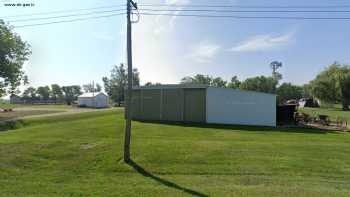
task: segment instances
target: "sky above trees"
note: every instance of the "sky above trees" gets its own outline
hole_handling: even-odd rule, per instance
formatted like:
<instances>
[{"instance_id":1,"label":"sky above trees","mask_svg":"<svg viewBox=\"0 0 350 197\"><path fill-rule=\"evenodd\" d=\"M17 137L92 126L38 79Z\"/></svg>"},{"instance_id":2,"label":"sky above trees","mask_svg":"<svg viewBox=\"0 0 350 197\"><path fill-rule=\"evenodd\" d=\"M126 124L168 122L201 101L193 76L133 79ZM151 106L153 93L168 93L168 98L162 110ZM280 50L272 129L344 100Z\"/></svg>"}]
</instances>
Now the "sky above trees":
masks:
<instances>
[{"instance_id":1,"label":"sky above trees","mask_svg":"<svg viewBox=\"0 0 350 197\"><path fill-rule=\"evenodd\" d=\"M261 75L271 75L270 62L275 61L283 61L283 66L280 71L283 76L283 82L291 82L297 84L302 84L314 79L316 75L328 65L335 61L348 64L348 43L347 38L350 32L349 21L314 21L276 20L246 20L195 18L164 16L142 16L138 24L134 24L133 31L134 66L139 69L141 82L179 83L184 76L189 76L199 73L223 77L226 81L236 74L240 80L250 77ZM36 86L57 83L61 85L76 84L84 84L93 81L101 83L102 77L108 75L113 65L118 65L125 60L125 16L77 22L15 29L23 39L31 44L33 54L25 65L25 70L28 75L31 85ZM97 0L63 0L59 1L31 0L35 3L35 7L21 8L7 8L0 6L1 16L72 9L77 9L122 4L126 2L107 0L102 2ZM267 1L249 0L217 0L214 4L246 5L300 5L304 6L327 5L345 5L347 1L315 0L306 1L296 0L291 2L276 0ZM213 4L213 1L199 0L170 0L166 1L154 0L136 1L142 3L170 3L180 5L203 4Z\"/></svg>"}]
</instances>

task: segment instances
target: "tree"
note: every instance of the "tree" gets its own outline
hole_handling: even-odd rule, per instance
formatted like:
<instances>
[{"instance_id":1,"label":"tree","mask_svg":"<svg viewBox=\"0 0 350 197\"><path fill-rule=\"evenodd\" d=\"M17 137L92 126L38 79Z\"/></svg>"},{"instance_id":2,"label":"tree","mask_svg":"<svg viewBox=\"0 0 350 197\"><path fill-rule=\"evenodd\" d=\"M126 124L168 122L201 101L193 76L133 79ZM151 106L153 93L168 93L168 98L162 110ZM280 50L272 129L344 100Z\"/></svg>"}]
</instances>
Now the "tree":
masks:
<instances>
[{"instance_id":1,"label":"tree","mask_svg":"<svg viewBox=\"0 0 350 197\"><path fill-rule=\"evenodd\" d=\"M96 83L96 89L95 87L96 92L101 92L102 90L102 86L98 83Z\"/></svg>"},{"instance_id":2,"label":"tree","mask_svg":"<svg viewBox=\"0 0 350 197\"><path fill-rule=\"evenodd\" d=\"M29 87L23 92L22 97L26 100L32 100L32 101L37 99L37 95L36 94L37 90L33 87Z\"/></svg>"},{"instance_id":3,"label":"tree","mask_svg":"<svg viewBox=\"0 0 350 197\"><path fill-rule=\"evenodd\" d=\"M274 61L270 63L270 66L273 71L272 74L273 80L274 78L277 82L281 80L282 78L282 74L281 74L278 72L276 71L283 66L282 62Z\"/></svg>"},{"instance_id":4,"label":"tree","mask_svg":"<svg viewBox=\"0 0 350 197\"><path fill-rule=\"evenodd\" d=\"M102 88L100 84L96 83L97 84L91 83L83 85L83 88L86 93L93 92L101 92Z\"/></svg>"},{"instance_id":5,"label":"tree","mask_svg":"<svg viewBox=\"0 0 350 197\"><path fill-rule=\"evenodd\" d=\"M250 78L246 79L240 86L240 89L254 91L269 93L275 93L276 91L277 81L273 78L272 77L258 76L259 77Z\"/></svg>"},{"instance_id":6,"label":"tree","mask_svg":"<svg viewBox=\"0 0 350 197\"><path fill-rule=\"evenodd\" d=\"M241 82L239 81L237 76L235 76L231 78L231 82L230 83L229 82L227 86L228 88L239 89L240 88Z\"/></svg>"},{"instance_id":7,"label":"tree","mask_svg":"<svg viewBox=\"0 0 350 197\"><path fill-rule=\"evenodd\" d=\"M182 79L180 83L183 84L198 84L211 86L218 87L226 87L227 82L225 81L220 77L218 77L214 78L208 75L196 74L198 75L196 75L192 77L188 76L183 78Z\"/></svg>"},{"instance_id":8,"label":"tree","mask_svg":"<svg viewBox=\"0 0 350 197\"><path fill-rule=\"evenodd\" d=\"M215 87L222 87L220 88L226 87L227 81L225 81L220 77L216 77L218 78L214 78L212 81L212 84L211 85Z\"/></svg>"},{"instance_id":9,"label":"tree","mask_svg":"<svg viewBox=\"0 0 350 197\"><path fill-rule=\"evenodd\" d=\"M139 73L137 68L134 68L133 71L133 86L140 86L140 73Z\"/></svg>"},{"instance_id":10,"label":"tree","mask_svg":"<svg viewBox=\"0 0 350 197\"><path fill-rule=\"evenodd\" d=\"M62 89L64 93L64 97L67 104L70 105L76 100L77 100L77 97L82 94L81 89L82 88L78 85L75 85L71 86L63 86Z\"/></svg>"},{"instance_id":11,"label":"tree","mask_svg":"<svg viewBox=\"0 0 350 197\"><path fill-rule=\"evenodd\" d=\"M56 101L60 100L61 102L63 99L63 92L61 87L57 84L52 84L51 87L51 91L52 99L54 99Z\"/></svg>"},{"instance_id":12,"label":"tree","mask_svg":"<svg viewBox=\"0 0 350 197\"><path fill-rule=\"evenodd\" d=\"M212 81L213 81L212 77L211 77L207 75L198 74L193 77L188 77L190 76L185 77L181 80L181 84L199 84L208 85L212 85Z\"/></svg>"},{"instance_id":13,"label":"tree","mask_svg":"<svg viewBox=\"0 0 350 197\"><path fill-rule=\"evenodd\" d=\"M158 86L162 85L162 84L158 82L154 83L150 82L146 82L148 83L145 83L145 86L149 87L152 86Z\"/></svg>"},{"instance_id":14,"label":"tree","mask_svg":"<svg viewBox=\"0 0 350 197\"><path fill-rule=\"evenodd\" d=\"M12 29L1 20L0 21L0 97L1 97L8 93L13 94L17 92L18 88L22 83L26 83L27 79L22 68L23 64L28 58L31 53L29 44L21 40L20 36L13 32L12 33Z\"/></svg>"},{"instance_id":15,"label":"tree","mask_svg":"<svg viewBox=\"0 0 350 197\"><path fill-rule=\"evenodd\" d=\"M37 94L38 96L39 94L40 100L49 100L50 98L51 91L49 86L45 86L41 87L38 87L36 92Z\"/></svg>"},{"instance_id":16,"label":"tree","mask_svg":"<svg viewBox=\"0 0 350 197\"><path fill-rule=\"evenodd\" d=\"M283 103L287 101L287 100L296 99L298 100L302 98L303 96L303 88L300 86L293 85L290 83L284 83L276 89L278 90L276 91L279 103Z\"/></svg>"},{"instance_id":17,"label":"tree","mask_svg":"<svg viewBox=\"0 0 350 197\"><path fill-rule=\"evenodd\" d=\"M309 84L304 84L302 87L302 97L305 98L311 98L312 96L311 89L311 85Z\"/></svg>"},{"instance_id":18,"label":"tree","mask_svg":"<svg viewBox=\"0 0 350 197\"><path fill-rule=\"evenodd\" d=\"M314 80L310 82L311 90L312 95L317 98L324 102L329 103L342 103L342 109L345 111L349 110L350 98L350 67L345 65L340 65L339 63L335 62L319 74Z\"/></svg>"},{"instance_id":19,"label":"tree","mask_svg":"<svg viewBox=\"0 0 350 197\"><path fill-rule=\"evenodd\" d=\"M127 85L127 72L123 64L120 64L120 66L115 65L111 72L110 77L103 77L104 88L106 93L110 96L112 100L118 104L120 107L121 103L125 100L125 89ZM133 86L139 86L140 84L140 80L139 75L140 75L137 69L135 69L137 68L133 69Z\"/></svg>"}]
</instances>

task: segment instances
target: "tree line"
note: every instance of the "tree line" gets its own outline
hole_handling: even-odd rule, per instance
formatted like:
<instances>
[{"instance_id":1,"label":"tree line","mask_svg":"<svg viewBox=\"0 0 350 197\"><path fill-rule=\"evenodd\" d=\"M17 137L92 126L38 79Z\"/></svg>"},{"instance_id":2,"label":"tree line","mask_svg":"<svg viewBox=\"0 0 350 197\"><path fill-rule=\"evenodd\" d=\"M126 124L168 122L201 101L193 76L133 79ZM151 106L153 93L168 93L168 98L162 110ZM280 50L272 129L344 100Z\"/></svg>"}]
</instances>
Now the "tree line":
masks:
<instances>
[{"instance_id":1,"label":"tree line","mask_svg":"<svg viewBox=\"0 0 350 197\"><path fill-rule=\"evenodd\" d=\"M278 62L271 62L271 68L273 69L272 76L259 76L250 78L240 81L237 76L233 76L230 81L226 81L219 77L213 77L206 75L198 74L191 77L184 77L181 81L182 84L203 84L218 87L223 87L230 88L276 94L278 99L278 102L282 104L291 99L312 98L317 99L326 104L341 104L344 111L348 111L350 103L350 66L341 64L337 62L330 65L317 75L315 79L304 85L295 85L291 83L286 83L278 84L282 78L282 75L276 71L278 68L282 67L282 63Z\"/></svg>"},{"instance_id":2,"label":"tree line","mask_svg":"<svg viewBox=\"0 0 350 197\"><path fill-rule=\"evenodd\" d=\"M337 103L342 105L343 110L349 110L350 98L350 69L349 65L343 65L337 62L330 65L316 76L315 79L302 86L289 83L280 83L282 76L277 70L283 66L281 62L275 61L270 64L272 71L272 76L259 76L250 78L240 81L237 76L233 76L230 81L226 81L219 77L213 77L206 75L200 74L185 77L179 82L183 84L204 84L217 87L222 87L278 94L278 102L282 103L290 99L299 99L303 97L313 97L323 102L332 104ZM21 40L20 36L13 32L11 28L0 19L0 98L6 95L19 95L19 86L28 84L28 79L23 70L23 63L28 60L31 53L30 46L27 42ZM58 101L63 101L70 105L82 92L82 88L77 85L60 87L59 85L55 84L50 86L44 86L36 88L30 87L25 90L21 97L25 99L33 99L45 100L52 99ZM127 85L127 72L123 64L118 66L114 66L109 77L103 77L104 89L111 99L119 105L124 101L125 95L125 88ZM99 84L87 84L82 87L87 92L99 92L102 88ZM133 86L140 86L140 74L137 69L133 69ZM160 85L160 83L155 83L147 82L145 86Z\"/></svg>"},{"instance_id":3,"label":"tree line","mask_svg":"<svg viewBox=\"0 0 350 197\"><path fill-rule=\"evenodd\" d=\"M75 101L77 100L78 96L82 95L85 91L86 93L93 92L102 92L102 87L98 84L90 83L82 86L78 85L65 86L61 86L57 84L53 84L50 86L40 86L36 88L34 87L29 87L25 89L22 95L18 96L20 100L26 103L38 102L55 103L65 103L69 105L70 105Z\"/></svg>"}]
</instances>

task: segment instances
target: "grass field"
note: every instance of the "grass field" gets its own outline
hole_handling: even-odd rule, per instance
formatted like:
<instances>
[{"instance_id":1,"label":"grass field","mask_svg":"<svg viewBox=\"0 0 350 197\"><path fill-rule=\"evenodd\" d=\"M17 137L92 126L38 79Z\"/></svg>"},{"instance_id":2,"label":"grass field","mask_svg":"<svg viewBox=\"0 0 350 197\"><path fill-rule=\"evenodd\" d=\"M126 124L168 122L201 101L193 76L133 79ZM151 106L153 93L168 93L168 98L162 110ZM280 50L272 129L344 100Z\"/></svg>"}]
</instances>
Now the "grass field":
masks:
<instances>
[{"instance_id":1,"label":"grass field","mask_svg":"<svg viewBox=\"0 0 350 197\"><path fill-rule=\"evenodd\" d=\"M133 124L132 145L132 157L134 162L128 165L122 162L122 149L124 126L122 110L114 110L26 120L24 128L0 133L0 196L113 196L117 197L160 196L267 196L316 196L350 196L350 133L326 133L309 130L286 130L249 127L157 124L136 122Z\"/></svg>"},{"instance_id":2,"label":"grass field","mask_svg":"<svg viewBox=\"0 0 350 197\"><path fill-rule=\"evenodd\" d=\"M314 117L316 117L319 115L325 115L329 116L332 120L337 120L337 118L340 118L345 119L350 125L350 111L343 111L339 108L299 108L299 111L302 112L306 113Z\"/></svg>"}]
</instances>

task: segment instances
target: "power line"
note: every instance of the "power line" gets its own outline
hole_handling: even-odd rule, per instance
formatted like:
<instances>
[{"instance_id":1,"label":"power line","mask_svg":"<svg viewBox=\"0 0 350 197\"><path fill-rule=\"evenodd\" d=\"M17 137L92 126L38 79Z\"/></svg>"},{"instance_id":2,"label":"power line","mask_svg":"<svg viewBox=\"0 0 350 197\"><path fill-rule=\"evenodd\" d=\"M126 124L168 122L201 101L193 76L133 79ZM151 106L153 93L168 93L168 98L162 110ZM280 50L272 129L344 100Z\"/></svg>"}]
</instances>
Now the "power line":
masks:
<instances>
[{"instance_id":1,"label":"power line","mask_svg":"<svg viewBox=\"0 0 350 197\"><path fill-rule=\"evenodd\" d=\"M245 13L245 12L249 13L258 12L256 13L262 12L262 13L266 12L277 13L281 12L281 13L285 12L298 13L309 13L307 12L314 13L346 13L350 12L350 10L223 10L201 9L155 9L143 8L139 10L159 12L166 11L173 11L196 12L230 12ZM338 6L249 6L227 5L180 5L158 4L141 4L141 6L148 7L176 7L180 8L193 7L229 8L350 8L350 5ZM45 15L64 13L76 12L92 10L111 8L122 7L126 5L121 4L117 5L113 5L96 7L79 9L63 10L54 11L46 12L33 13L17 15L5 16L0 17L0 19L13 18L30 16Z\"/></svg>"},{"instance_id":2,"label":"power line","mask_svg":"<svg viewBox=\"0 0 350 197\"><path fill-rule=\"evenodd\" d=\"M350 11L350 10L225 10L201 9L149 9L145 8L147 9L138 9L141 11L163 12L179 12L177 11L186 12L205 12L232 13L349 13Z\"/></svg>"},{"instance_id":3,"label":"power line","mask_svg":"<svg viewBox=\"0 0 350 197\"><path fill-rule=\"evenodd\" d=\"M279 16L244 16L224 15L214 15L194 14L177 14L157 13L141 12L140 15L157 16L171 16L190 17L209 18L224 18L243 19L277 19L296 20L350 20L350 17L299 17L295 16L291 17Z\"/></svg>"},{"instance_id":4,"label":"power line","mask_svg":"<svg viewBox=\"0 0 350 197\"><path fill-rule=\"evenodd\" d=\"M9 22L22 22L29 21L44 20L60 18L65 18L69 17L82 16L92 15L96 14L107 13L121 11L125 11L125 9L119 9L117 10L100 11L86 13L80 14L63 15L59 16L48 17L32 18L22 19L12 20L6 21Z\"/></svg>"},{"instance_id":5,"label":"power line","mask_svg":"<svg viewBox=\"0 0 350 197\"><path fill-rule=\"evenodd\" d=\"M78 9L62 10L46 12L33 13L17 15L4 16L0 17L0 19L10 18L19 17L31 16L44 15L56 14L63 13L75 12L84 11L93 10L109 8L124 7L126 6L124 5L109 5L111 6L106 6L96 7L88 8Z\"/></svg>"},{"instance_id":6,"label":"power line","mask_svg":"<svg viewBox=\"0 0 350 197\"><path fill-rule=\"evenodd\" d=\"M296 9L305 8L341 8L339 9L346 8L350 8L350 5L333 5L315 6L249 6L231 5L214 5L194 4L184 5L166 4L139 4L139 7L202 7L221 8L256 8L260 9L275 8L298 8Z\"/></svg>"},{"instance_id":7,"label":"power line","mask_svg":"<svg viewBox=\"0 0 350 197\"><path fill-rule=\"evenodd\" d=\"M12 26L15 28L20 28L29 27L40 26L53 24L66 23L80 21L82 21L94 19L107 18L117 16L124 15L127 13L120 13L116 14L108 15L92 17L82 18L68 20L64 20L51 22L40 23L24 25L16 26Z\"/></svg>"}]
</instances>

